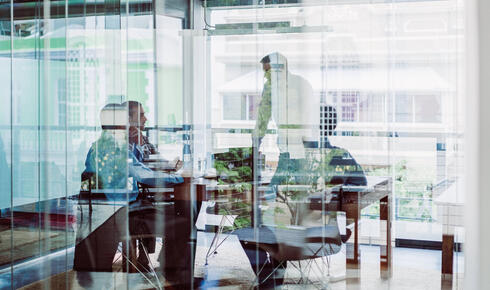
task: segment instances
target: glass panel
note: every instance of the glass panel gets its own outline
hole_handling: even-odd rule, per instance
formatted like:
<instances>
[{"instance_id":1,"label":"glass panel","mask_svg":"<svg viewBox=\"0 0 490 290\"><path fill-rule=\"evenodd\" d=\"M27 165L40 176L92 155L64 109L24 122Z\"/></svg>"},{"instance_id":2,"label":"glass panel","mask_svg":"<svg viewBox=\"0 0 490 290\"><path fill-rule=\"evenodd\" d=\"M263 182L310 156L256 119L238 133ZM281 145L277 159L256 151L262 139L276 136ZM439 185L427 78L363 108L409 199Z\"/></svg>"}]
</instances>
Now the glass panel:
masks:
<instances>
[{"instance_id":1,"label":"glass panel","mask_svg":"<svg viewBox=\"0 0 490 290\"><path fill-rule=\"evenodd\" d=\"M286 268L285 260L301 260L299 250L313 257L334 254L340 251L340 234L337 224L339 218L345 222L345 215L339 217L334 206L329 208L324 201L339 191L335 180L351 179L366 183L362 170L346 149L331 146L328 139L337 125L337 114L334 107L320 98L325 92L326 67L323 46L327 37L318 25L310 32L308 25L316 25L307 21L305 16L315 12L312 7L303 7L309 12L303 12L296 7L288 8L267 8L263 9L211 10L211 25L217 28L210 33L209 41L211 62L209 76L213 109L217 108L223 117L210 116L214 142L214 165L218 178L218 188L214 194L215 199L229 201L216 211L235 217L233 232L241 243L234 247L242 247L257 277L252 283L260 283L263 287L282 284L285 269L289 279L300 279L300 271L290 270L300 266L299 262ZM350 122L358 119L358 92L345 91L340 93L350 105L338 106L343 109L338 115ZM328 281L326 267L323 261L313 267L308 279L322 285ZM259 96L248 119L244 117L248 108L244 106L244 96ZM297 31L291 26L298 25L291 18L292 14L299 15L298 23L309 23ZM325 229L332 235L332 239L339 242L325 243ZM308 240L308 233L317 230L315 243ZM263 250L261 244L267 244L276 250ZM214 273L219 278L226 278L227 272ZM275 266L280 270L271 277L267 277L275 271ZM265 32L258 35L257 30L262 28ZM272 263L264 262L268 255ZM249 22L253 19L258 28ZM313 199L317 205L309 205ZM323 13L323 6L317 7Z\"/></svg>"},{"instance_id":2,"label":"glass panel","mask_svg":"<svg viewBox=\"0 0 490 290\"><path fill-rule=\"evenodd\" d=\"M403 95L397 95L395 100L396 106L395 114L396 118L396 122L412 122L413 120L413 96Z\"/></svg>"},{"instance_id":3,"label":"glass panel","mask_svg":"<svg viewBox=\"0 0 490 290\"><path fill-rule=\"evenodd\" d=\"M0 91L0 100L2 100L3 106L1 106L0 127L0 190L1 194L0 201L0 219L9 221L11 217L11 211L8 210L12 207L12 158L12 69L11 46L11 26L10 17L6 18L2 18L0 22L1 31L0 36L1 49L0 62L0 75L1 73L0 84L3 89ZM2 241L2 246L0 252L0 266L6 268L10 273L11 267L8 266L12 261L12 253L11 253L13 238L10 224L6 223L1 225L0 233ZM10 276L0 280L0 287L5 288L11 286Z\"/></svg>"},{"instance_id":4,"label":"glass panel","mask_svg":"<svg viewBox=\"0 0 490 290\"><path fill-rule=\"evenodd\" d=\"M241 209L235 224L239 232L250 229L256 234L252 244L260 244L261 226L270 228L276 243L282 238L275 228L286 228L292 225L307 228L314 224L303 221L316 214L326 216L332 211L340 212L341 218L334 219L346 234L340 254L347 263L345 274L358 278L364 274L358 270L361 264L372 271L373 245L380 245L380 273L390 278L391 247L396 244L406 246L439 245L442 230L448 227L441 217L441 198L456 189L449 185L462 177L449 169L462 152L453 147L450 154L446 146L454 146L451 136L462 126L461 112L464 105L457 100L460 93L453 84L461 80L462 49L461 44L463 3L452 0L444 4L428 1L385 3L342 3L333 0L326 3L291 1L259 2L207 1L206 20L210 62L207 76L212 109L210 117L215 169L223 189L215 193ZM300 209L301 200L314 198L319 175L334 199L324 207ZM349 192L351 185L364 176L368 182L384 180L377 185L378 197L363 197L366 191ZM315 138L309 141L303 133L299 113L305 104L312 105L304 115L315 116ZM256 268L271 266L260 262L260 256L278 257L277 250L250 249L249 262ZM257 95L256 118L245 118L243 95ZM347 203L333 209L338 187L345 189ZM250 152L253 156L252 182L249 186L244 174ZM290 262L285 274L290 280L297 273ZM300 86L301 100L294 100L294 86ZM264 61L266 57L275 58L278 54L283 61ZM361 252L358 243L368 245L365 253ZM309 190L297 189L299 184L311 186ZM305 154L302 158L294 155L303 149ZM241 244L247 253L247 247L238 233ZM281 283L281 273L275 279ZM346 285L358 283L347 280ZM379 272L363 275L374 276Z\"/></svg>"},{"instance_id":5,"label":"glass panel","mask_svg":"<svg viewBox=\"0 0 490 290\"><path fill-rule=\"evenodd\" d=\"M177 126L182 124L183 120L182 114L183 82L183 75L182 68L183 64L182 47L182 35L179 33L182 28L182 20L177 18L168 17L161 15L157 15L156 22L157 41L156 54L158 73L159 78L156 87L158 90L158 105L159 113L155 114L158 118L158 125L163 126Z\"/></svg>"},{"instance_id":6,"label":"glass panel","mask_svg":"<svg viewBox=\"0 0 490 290\"><path fill-rule=\"evenodd\" d=\"M16 100L12 110L13 123L18 129L13 131L12 142L13 146L12 159L12 194L13 206L32 205L39 201L40 191L39 183L40 179L40 132L38 128L40 120L39 109L39 68L40 64L39 41L39 20L31 20L24 24L14 22L12 63L12 76L13 100ZM21 251L11 252L12 261L17 261L32 256L38 256L46 250L42 248L47 245L46 235L41 235L44 231L40 223L43 213L34 211L29 213L33 218L34 222L23 224L15 224L15 220L20 218L22 212L11 207L11 226L13 244L21 244ZM24 38L22 30L25 25L32 26L34 39ZM30 57L23 57L21 49L25 43L30 49ZM21 241L26 239L23 234L28 235L30 242L37 246L30 247ZM33 81L25 86L24 76ZM44 163L45 166L50 163Z\"/></svg>"},{"instance_id":7,"label":"glass panel","mask_svg":"<svg viewBox=\"0 0 490 290\"><path fill-rule=\"evenodd\" d=\"M440 96L429 95L427 96L415 96L414 100L415 122L426 123L432 123L430 122L439 123L442 121L441 116L441 100Z\"/></svg>"},{"instance_id":8,"label":"glass panel","mask_svg":"<svg viewBox=\"0 0 490 290\"><path fill-rule=\"evenodd\" d=\"M138 181L156 178L143 175L151 170L141 165L136 147L146 149L145 144L135 145L132 133L138 128L137 140L141 142L148 133L139 129L134 120L143 126L142 119L134 116L134 103L122 103L128 100L141 102L136 114L147 111L148 126L159 125L156 81L157 70L154 40L157 35L147 4L127 5L123 10L118 2L106 1L97 15L92 2L81 8L75 3L38 2L16 5L11 16L16 19L10 28L10 22L2 18L1 56L4 87L9 89L1 91L5 111L2 115L0 141L4 167L0 165L2 198L0 210L3 228L1 233L2 247L0 264L6 266L0 273L3 287L21 287L32 283L33 287L85 287L106 288L137 285L143 276L133 281L124 278L116 280L111 272L98 276L98 271L125 271L135 269L132 258L145 256L142 250L135 249L134 228L139 224L127 213L128 204L133 204L139 190ZM172 107L165 119L175 127L181 121L182 81L180 30L184 21L167 17L163 26L169 31L175 43L166 43L165 64L172 60L174 68L165 67L163 81L177 109ZM172 183L172 178L160 172L161 184ZM1 2L2 11L10 12L11 6ZM158 145L157 134L151 136ZM182 148L179 152L170 154L181 156ZM65 17L69 14L83 17ZM155 216L150 222L159 221Z\"/></svg>"},{"instance_id":9,"label":"glass panel","mask_svg":"<svg viewBox=\"0 0 490 290\"><path fill-rule=\"evenodd\" d=\"M442 274L462 274L462 208L464 204L463 157L465 89L465 40L464 1L293 1L173 1L0 1L0 97L2 101L0 127L0 288L156 288L272 287L303 288L375 288L383 285L438 289L448 285L460 290L459 279L441 281Z\"/></svg>"},{"instance_id":10,"label":"glass panel","mask_svg":"<svg viewBox=\"0 0 490 290\"><path fill-rule=\"evenodd\" d=\"M244 105L245 98L240 95L226 95L228 96L223 96L223 106L222 104L223 112L223 120L246 120L246 108Z\"/></svg>"}]
</instances>

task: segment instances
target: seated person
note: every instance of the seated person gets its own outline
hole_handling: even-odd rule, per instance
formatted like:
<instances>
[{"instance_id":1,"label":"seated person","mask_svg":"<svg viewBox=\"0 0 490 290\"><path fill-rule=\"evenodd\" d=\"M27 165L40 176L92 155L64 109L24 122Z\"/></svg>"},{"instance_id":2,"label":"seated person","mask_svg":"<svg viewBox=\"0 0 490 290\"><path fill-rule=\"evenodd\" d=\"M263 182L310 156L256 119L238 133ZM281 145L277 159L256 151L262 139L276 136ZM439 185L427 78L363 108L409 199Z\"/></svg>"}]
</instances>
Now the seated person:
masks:
<instances>
[{"instance_id":1,"label":"seated person","mask_svg":"<svg viewBox=\"0 0 490 290\"><path fill-rule=\"evenodd\" d=\"M327 119L328 125L323 142L311 148L305 144L306 157L302 158L291 159L289 153L285 152L280 154L277 168L269 186L277 197L276 201L286 203L291 215L290 225L302 225L307 216L312 214L306 205L302 207L289 202L294 199L298 200L303 199L296 193L278 191L279 186L294 185L312 185L318 189L339 184L360 186L368 184L362 168L347 150L332 145L328 137L332 136L337 124L337 117L336 110L331 106L325 106L325 111L328 115ZM238 229L236 232L249 259L254 270L258 275L258 282L265 287L274 287L282 284L284 269L280 271L274 271L278 265L285 265L277 257L278 250L285 241L279 241L276 235L275 227L264 226L259 221L258 236L259 246L251 240L252 234L249 228ZM344 243L350 234L349 230L347 236L341 238ZM264 219L260 212L258 217ZM260 244L268 244L263 246Z\"/></svg>"},{"instance_id":2,"label":"seated person","mask_svg":"<svg viewBox=\"0 0 490 290\"><path fill-rule=\"evenodd\" d=\"M91 147L87 156L85 174L91 175L93 189L102 190L109 200L125 200L130 201L129 206L119 208L112 216L88 236L77 242L75 249L74 269L84 271L112 271L112 264L119 242L126 241L133 235L168 236L169 232L173 233L172 239L179 234L175 228L187 228L185 225L189 222L186 218L189 207L186 202L176 201L173 208L157 207L143 200L133 202L138 194L138 182L157 187L174 186L183 182L183 178L177 175L160 172L153 172L142 163L144 151L143 147L149 147L146 139L139 137L140 141L130 144L126 131L135 132L142 128L135 128L134 118L130 115L130 129L126 130L128 116L127 105L109 104L102 109L100 116L103 130L100 137ZM149 238L149 240L141 239L139 244L149 246L154 238ZM138 258L139 266L148 267L148 260ZM188 238L191 234L185 233L183 238ZM148 250L140 248L140 254ZM134 113L134 108L129 110L129 114ZM187 259L186 255L179 255L183 259ZM146 120L143 112L141 120ZM162 263L166 262L162 259Z\"/></svg>"},{"instance_id":3,"label":"seated person","mask_svg":"<svg viewBox=\"0 0 490 290\"><path fill-rule=\"evenodd\" d=\"M145 128L145 124L147 120L143 106L139 102L135 101L127 101L122 104L122 106L127 107L129 116L129 125L130 125L128 134L129 148L136 158L141 162L144 160L149 158L150 154L158 154L157 148L149 142L148 137L143 134Z\"/></svg>"},{"instance_id":4,"label":"seated person","mask_svg":"<svg viewBox=\"0 0 490 290\"><path fill-rule=\"evenodd\" d=\"M327 184L334 184L353 185L360 186L367 185L365 174L362 168L347 150L342 148L331 145L328 136L332 136L337 125L337 114L336 109L332 106L324 106L324 110L322 113L327 114L327 118L325 119L328 125L325 124L325 134L322 146L320 147L325 148L325 162L326 166L325 175Z\"/></svg>"},{"instance_id":5,"label":"seated person","mask_svg":"<svg viewBox=\"0 0 490 290\"><path fill-rule=\"evenodd\" d=\"M147 120L143 106L138 101L129 101L122 103L123 107L127 108L129 117L128 142L129 150L138 162L143 162L149 159L151 155L159 154L157 147L149 142L149 138L143 134L145 128L145 124ZM170 164L168 168L177 171L182 167L182 163L179 158L175 158Z\"/></svg>"},{"instance_id":6,"label":"seated person","mask_svg":"<svg viewBox=\"0 0 490 290\"><path fill-rule=\"evenodd\" d=\"M134 121L132 106L131 104L126 112L126 106L118 104L108 104L102 110L100 115L101 119L102 131L101 135L97 141L93 143L87 155L84 173L91 175L93 180L92 189L98 189L103 190L107 198L111 200L116 198L125 199L120 193L129 192L129 201L134 200L138 193L138 182L151 186L159 186L163 187L167 184L177 184L183 182L183 178L177 175L167 174L160 172L154 172L143 164L145 154L150 154L149 148L151 148L152 152L156 152L155 146L149 143L146 137L142 138L142 134L140 133L141 140L146 143L131 143L136 141L135 137L129 139L126 129L126 122L129 112L129 132L142 132L135 126L139 126L140 122ZM143 111L142 120L146 121ZM128 184L128 178L133 181ZM141 107L139 103L131 101Z\"/></svg>"}]
</instances>

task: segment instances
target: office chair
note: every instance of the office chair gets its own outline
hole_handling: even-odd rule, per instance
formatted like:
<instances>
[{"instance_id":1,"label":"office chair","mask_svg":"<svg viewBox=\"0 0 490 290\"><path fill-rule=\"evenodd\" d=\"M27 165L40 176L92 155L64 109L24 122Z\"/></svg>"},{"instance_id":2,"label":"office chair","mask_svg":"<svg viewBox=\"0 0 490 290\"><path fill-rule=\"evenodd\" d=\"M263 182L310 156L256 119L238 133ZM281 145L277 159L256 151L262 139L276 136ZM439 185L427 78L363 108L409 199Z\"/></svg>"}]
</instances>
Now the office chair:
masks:
<instances>
[{"instance_id":1,"label":"office chair","mask_svg":"<svg viewBox=\"0 0 490 290\"><path fill-rule=\"evenodd\" d=\"M78 198L79 204L80 205L81 205L80 202L83 197L82 195L88 194L89 204L89 212L92 212L92 179L94 175L93 173L84 171L81 175L81 179L82 185L84 182L88 182L88 186L87 190L81 189L80 190ZM83 210L82 212L82 219L83 217Z\"/></svg>"},{"instance_id":2,"label":"office chair","mask_svg":"<svg viewBox=\"0 0 490 290\"><path fill-rule=\"evenodd\" d=\"M300 274L300 278L294 284L315 284L310 275L314 267L321 268L326 265L329 275L330 265L329 257L340 252L342 244L342 240L338 226L336 217L333 217L335 213L329 213L329 222L323 226L302 227L277 228L273 231L275 236L276 244L272 243L275 237L264 238L264 243L258 242L258 247L269 253L273 259L279 262L270 274L261 281L257 281L261 271L257 272L257 277L254 283L259 285L274 276L275 273L285 267L288 261ZM324 265L320 265L318 261L319 257ZM303 261L307 264L303 267ZM319 288L323 288L322 284Z\"/></svg>"}]
</instances>

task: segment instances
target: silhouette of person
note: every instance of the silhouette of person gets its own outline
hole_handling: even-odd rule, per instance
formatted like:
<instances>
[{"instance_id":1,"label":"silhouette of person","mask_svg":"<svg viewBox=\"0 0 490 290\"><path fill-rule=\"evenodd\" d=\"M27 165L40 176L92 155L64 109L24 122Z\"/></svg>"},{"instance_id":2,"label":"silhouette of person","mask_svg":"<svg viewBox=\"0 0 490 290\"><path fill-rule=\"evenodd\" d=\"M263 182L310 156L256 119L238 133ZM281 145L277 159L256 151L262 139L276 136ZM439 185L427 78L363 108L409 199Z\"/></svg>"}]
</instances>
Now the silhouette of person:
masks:
<instances>
[{"instance_id":1,"label":"silhouette of person","mask_svg":"<svg viewBox=\"0 0 490 290\"><path fill-rule=\"evenodd\" d=\"M183 178L179 175L160 172L153 172L142 163L145 152L144 147L150 148L150 144L141 134L146 118L139 102L120 104L108 104L101 111L100 115L102 130L101 134L97 141L93 143L87 155L85 172L81 175L89 176L92 181L92 189L101 190L109 200L129 201L129 206L122 207L116 210L111 217L86 237L81 237L75 248L74 269L81 271L112 271L112 264L119 242L129 240L133 236L151 236L147 238L140 238L138 246L140 250L137 262L140 269L148 269L148 260L145 253L154 251L154 236L164 236L178 224L187 225L188 221L176 218L179 212L187 210L184 205L174 209L159 208L144 200L136 200L138 193L138 182L157 187L164 187L177 185L183 182ZM140 113L139 121L135 123L134 112ZM129 138L128 132L138 132ZM99 210L111 210L111 208L100 208ZM135 110L134 104L141 108Z\"/></svg>"},{"instance_id":2,"label":"silhouette of person","mask_svg":"<svg viewBox=\"0 0 490 290\"><path fill-rule=\"evenodd\" d=\"M367 182L364 171L351 154L345 149L340 147L334 146L330 143L329 136L332 136L337 126L337 114L336 110L333 106L327 105L322 108L322 114L325 114L324 135L322 146L324 149L324 162L326 165L326 170L324 170L324 177L327 184L337 184L362 186L367 184Z\"/></svg>"},{"instance_id":3,"label":"silhouette of person","mask_svg":"<svg viewBox=\"0 0 490 290\"><path fill-rule=\"evenodd\" d=\"M293 178L298 182L303 179L305 168L306 146L318 140L319 112L319 99L314 98L311 85L301 76L293 74L288 70L288 61L282 54L275 52L265 56L261 60L265 80L259 105L253 140L254 151L258 152L271 121L275 123L277 130L277 145L280 152L278 165L270 183L267 196L275 198L277 194L277 187ZM281 263L270 253L248 241L249 228L236 231L259 282L262 287L273 287L283 284L284 269L276 269ZM262 223L262 218L259 212L257 225L260 229L259 243L261 238L265 239L275 248L280 247L272 230Z\"/></svg>"},{"instance_id":4,"label":"silhouette of person","mask_svg":"<svg viewBox=\"0 0 490 290\"><path fill-rule=\"evenodd\" d=\"M142 133L145 128L145 124L147 120L143 106L139 102L135 101L128 101L122 104L122 106L127 107L129 116L129 134L128 138L130 149L139 161L143 161L144 159L148 159L150 154L157 154L158 152L156 146L150 143L147 136Z\"/></svg>"}]
</instances>

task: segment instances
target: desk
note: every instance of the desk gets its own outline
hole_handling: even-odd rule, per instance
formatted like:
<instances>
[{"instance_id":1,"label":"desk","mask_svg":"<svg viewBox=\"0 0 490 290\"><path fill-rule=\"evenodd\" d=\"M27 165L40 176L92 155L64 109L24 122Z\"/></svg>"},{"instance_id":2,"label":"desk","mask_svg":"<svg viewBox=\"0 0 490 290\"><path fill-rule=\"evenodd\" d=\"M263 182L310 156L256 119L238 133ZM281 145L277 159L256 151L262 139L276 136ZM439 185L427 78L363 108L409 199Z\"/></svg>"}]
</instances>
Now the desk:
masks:
<instances>
[{"instance_id":1,"label":"desk","mask_svg":"<svg viewBox=\"0 0 490 290\"><path fill-rule=\"evenodd\" d=\"M346 214L346 218L354 221L354 239L353 248L348 245L347 250L346 261L352 268L359 268L360 262L359 233L359 221L361 214L361 210L375 203L380 202L380 220L385 222L385 226L381 229L386 232L386 237L385 244L381 245L380 252L380 268L383 274L391 276L392 256L391 229L391 219L392 215L391 208L391 180L389 177L367 176L367 186L337 186L332 189L333 198L325 205L325 210L336 211L344 211ZM321 197L312 200L312 207L322 210Z\"/></svg>"},{"instance_id":2,"label":"desk","mask_svg":"<svg viewBox=\"0 0 490 290\"><path fill-rule=\"evenodd\" d=\"M123 248L130 249L126 255L130 262L131 266L127 270L131 272L136 270L132 265L136 264L135 260L136 254L136 242L135 237L145 236L150 237L161 236L172 242L164 246L165 258L162 262L162 270L174 277L176 282L187 282L192 281L195 249L195 216L196 218L195 208L192 203L193 183L191 178L184 178L184 182L173 186L174 192L173 204L155 203L139 200L129 204L95 204L94 211L88 214L89 227L79 231L80 235L76 246L74 268L78 270L93 271L112 271L112 260L119 241L131 243ZM165 261L172 261L166 265Z\"/></svg>"},{"instance_id":3,"label":"desk","mask_svg":"<svg viewBox=\"0 0 490 290\"><path fill-rule=\"evenodd\" d=\"M361 214L361 210L378 202L380 203L380 220L384 222L383 231L386 237L385 243L380 246L380 268L384 276L391 277L392 255L391 230L391 179L388 177L367 176L367 186L339 186L332 188L332 195L337 196L337 198L330 199L330 197L326 197L324 201L325 205L324 209L328 211L344 211L348 220L353 220L354 230L353 245L348 244L347 263L352 267L359 268L360 262L359 233L359 221ZM312 187L309 185L280 185L277 190L300 191L307 191ZM317 210L322 210L322 197L315 198L310 195L310 209ZM297 201L294 203L301 203L301 201Z\"/></svg>"}]
</instances>

